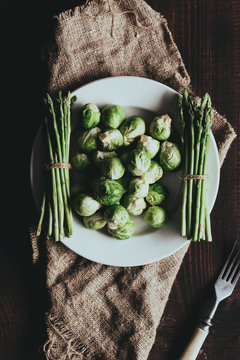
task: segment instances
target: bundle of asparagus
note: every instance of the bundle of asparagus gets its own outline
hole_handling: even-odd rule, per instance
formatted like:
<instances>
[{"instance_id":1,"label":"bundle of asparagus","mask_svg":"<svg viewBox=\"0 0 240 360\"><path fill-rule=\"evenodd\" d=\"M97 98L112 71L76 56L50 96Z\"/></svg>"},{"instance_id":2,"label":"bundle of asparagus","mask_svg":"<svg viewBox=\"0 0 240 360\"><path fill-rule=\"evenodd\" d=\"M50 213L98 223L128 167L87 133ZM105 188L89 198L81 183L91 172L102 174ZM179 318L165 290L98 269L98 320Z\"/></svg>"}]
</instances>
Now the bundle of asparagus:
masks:
<instances>
[{"instance_id":1,"label":"bundle of asparagus","mask_svg":"<svg viewBox=\"0 0 240 360\"><path fill-rule=\"evenodd\" d=\"M181 134L182 150L184 162L184 183L182 203L182 222L181 232L182 236L186 236L193 241L198 241L203 240L212 241L210 220L210 216L208 206L208 164L209 142L209 133L212 123L212 109L210 96L206 93L201 101L191 96L185 89L183 96L179 96L179 106L180 114Z\"/></svg>"},{"instance_id":2,"label":"bundle of asparagus","mask_svg":"<svg viewBox=\"0 0 240 360\"><path fill-rule=\"evenodd\" d=\"M60 91L58 98L53 100L48 93L44 101L46 106L45 127L48 152L47 176L46 189L44 193L41 208L39 221L37 231L37 236L40 236L44 224L47 230L47 238L53 236L56 242L62 239L66 236L69 237L72 235L72 213L70 205L70 192L69 169L70 168L69 159L71 124L70 114L71 110L71 106L75 99L70 97L70 91L65 98Z\"/></svg>"}]
</instances>

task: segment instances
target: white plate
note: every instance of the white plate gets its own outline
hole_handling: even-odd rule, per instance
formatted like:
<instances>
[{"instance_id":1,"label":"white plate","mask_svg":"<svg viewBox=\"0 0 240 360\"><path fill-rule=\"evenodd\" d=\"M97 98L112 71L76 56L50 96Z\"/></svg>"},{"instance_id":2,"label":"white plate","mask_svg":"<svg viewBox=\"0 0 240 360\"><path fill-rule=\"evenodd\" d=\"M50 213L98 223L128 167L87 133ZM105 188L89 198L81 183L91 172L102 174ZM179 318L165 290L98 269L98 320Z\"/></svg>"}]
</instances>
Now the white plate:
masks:
<instances>
[{"instance_id":1,"label":"white plate","mask_svg":"<svg viewBox=\"0 0 240 360\"><path fill-rule=\"evenodd\" d=\"M85 228L75 215L73 222L73 234L71 238L66 238L61 242L78 254L93 261L108 265L119 266L134 266L148 264L166 257L175 252L186 244L187 240L180 236L180 226L181 222L180 213L180 203L182 182L181 177L181 171L164 176L162 181L168 188L170 192L168 203L169 210L172 215L167 225L161 229L155 230L146 225L141 216L135 217L136 228L133 237L123 241L117 240L100 231L92 231ZM156 114L169 113L173 120L176 131L178 127L177 92L170 88L158 82L149 79L129 76L130 77L111 77L95 81L83 86L72 93L78 97L73 109L73 121L75 121L81 106L89 102L97 104L100 108L108 104L118 104L124 107L127 116L132 115L139 115L147 121L151 120ZM33 195L36 205L40 208L44 169L42 133L40 129L34 142L31 161L31 179ZM211 210L213 206L218 192L220 168L217 147L212 133L210 139L209 162L209 205Z\"/></svg>"}]
</instances>

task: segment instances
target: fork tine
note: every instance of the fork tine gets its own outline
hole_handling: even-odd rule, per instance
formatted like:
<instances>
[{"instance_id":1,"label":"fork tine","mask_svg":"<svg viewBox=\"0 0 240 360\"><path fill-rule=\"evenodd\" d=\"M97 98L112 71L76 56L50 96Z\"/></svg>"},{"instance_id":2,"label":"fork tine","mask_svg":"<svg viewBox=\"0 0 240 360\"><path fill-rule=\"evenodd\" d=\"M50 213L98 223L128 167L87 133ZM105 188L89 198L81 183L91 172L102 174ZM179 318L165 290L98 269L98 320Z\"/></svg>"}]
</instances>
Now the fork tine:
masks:
<instances>
[{"instance_id":1,"label":"fork tine","mask_svg":"<svg viewBox=\"0 0 240 360\"><path fill-rule=\"evenodd\" d=\"M231 283L233 279L236 274L237 271L240 264L240 260L239 259L235 266L233 271L229 279L230 282L231 280Z\"/></svg>"},{"instance_id":2,"label":"fork tine","mask_svg":"<svg viewBox=\"0 0 240 360\"><path fill-rule=\"evenodd\" d=\"M222 276L226 269L228 265L230 259L234 251L237 244L237 241L236 241L229 256L224 265L221 272L220 273L218 279L222 278Z\"/></svg>"},{"instance_id":3,"label":"fork tine","mask_svg":"<svg viewBox=\"0 0 240 360\"><path fill-rule=\"evenodd\" d=\"M240 268L238 272L239 273L237 273L235 278L233 282L233 283L234 288L240 276Z\"/></svg>"},{"instance_id":4,"label":"fork tine","mask_svg":"<svg viewBox=\"0 0 240 360\"><path fill-rule=\"evenodd\" d=\"M232 277L232 275L236 269L235 264L236 261L239 256L239 252L237 252L237 253L229 264L228 269L227 267L227 271L226 273L222 278L226 280L227 280L229 276L230 279L230 273Z\"/></svg>"}]
</instances>

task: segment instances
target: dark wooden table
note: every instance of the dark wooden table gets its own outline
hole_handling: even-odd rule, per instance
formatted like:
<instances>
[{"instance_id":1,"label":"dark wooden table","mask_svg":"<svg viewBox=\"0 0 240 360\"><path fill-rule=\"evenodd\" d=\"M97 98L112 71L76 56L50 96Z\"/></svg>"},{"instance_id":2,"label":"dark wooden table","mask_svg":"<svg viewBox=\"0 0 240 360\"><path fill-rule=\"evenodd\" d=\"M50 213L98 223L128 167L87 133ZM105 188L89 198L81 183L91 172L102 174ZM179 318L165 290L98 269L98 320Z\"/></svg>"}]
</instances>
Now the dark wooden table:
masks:
<instances>
[{"instance_id":1,"label":"dark wooden table","mask_svg":"<svg viewBox=\"0 0 240 360\"><path fill-rule=\"evenodd\" d=\"M1 3L1 78L1 116L2 174L1 179L2 229L0 260L0 359L9 360L38 360L37 350L44 332L38 283L31 262L31 252L27 235L27 226L36 217L36 211L32 202L29 181L29 161L33 136L40 124L40 100L44 83L43 76L44 72L39 54L40 45L47 39L51 30L49 24L50 17L60 11L77 5L78 1L42 1L35 4L28 0L10 1ZM192 88L200 96L209 91L215 108L227 118L239 133L240 98L240 0L171 0L165 1L149 0L148 3L165 16L192 80ZM156 341L147 360L174 360L178 358L194 328L197 321L207 308L208 300L212 295L212 286L227 253L235 240L239 238L240 215L239 150L239 141L235 140L222 168L219 193L212 215L213 243L192 244L186 256L172 289L170 297L157 332ZM214 320L214 325L199 355L198 360L240 360L240 285L239 283L232 296L221 304Z\"/></svg>"}]
</instances>

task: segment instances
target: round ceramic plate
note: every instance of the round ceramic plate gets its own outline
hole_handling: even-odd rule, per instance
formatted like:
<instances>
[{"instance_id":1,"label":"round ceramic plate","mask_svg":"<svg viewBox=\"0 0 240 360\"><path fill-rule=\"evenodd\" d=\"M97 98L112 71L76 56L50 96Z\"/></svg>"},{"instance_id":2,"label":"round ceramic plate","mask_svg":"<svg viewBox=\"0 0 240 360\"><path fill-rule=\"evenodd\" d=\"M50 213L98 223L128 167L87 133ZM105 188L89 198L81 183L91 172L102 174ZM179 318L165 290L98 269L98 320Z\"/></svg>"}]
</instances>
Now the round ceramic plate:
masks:
<instances>
[{"instance_id":1,"label":"round ceramic plate","mask_svg":"<svg viewBox=\"0 0 240 360\"><path fill-rule=\"evenodd\" d=\"M134 266L148 264L171 255L186 244L187 240L180 235L181 215L182 171L165 174L160 182L167 186L170 194L167 204L167 209L170 216L169 222L161 229L153 229L145 223L142 216L134 217L135 225L135 231L133 237L125 241L116 240L103 231L90 231L83 226L80 218L74 215L73 222L73 234L71 238L65 238L62 242L69 248L78 254L93 261L108 265L119 266ZM101 108L108 104L118 104L125 108L126 116L138 115L148 122L156 115L167 113L172 117L175 133L179 132L178 125L178 112L177 101L178 95L176 91L158 82L144 78L129 76L125 77L111 77L95 81L83 86L71 94L77 96L77 101L73 107L73 124L77 119L81 106L89 102L94 103ZM33 195L36 205L40 209L43 188L44 164L42 131L40 129L35 139L32 152L31 165L31 180ZM217 147L212 133L210 137L209 162L209 208L213 207L218 192L220 168Z\"/></svg>"}]
</instances>

